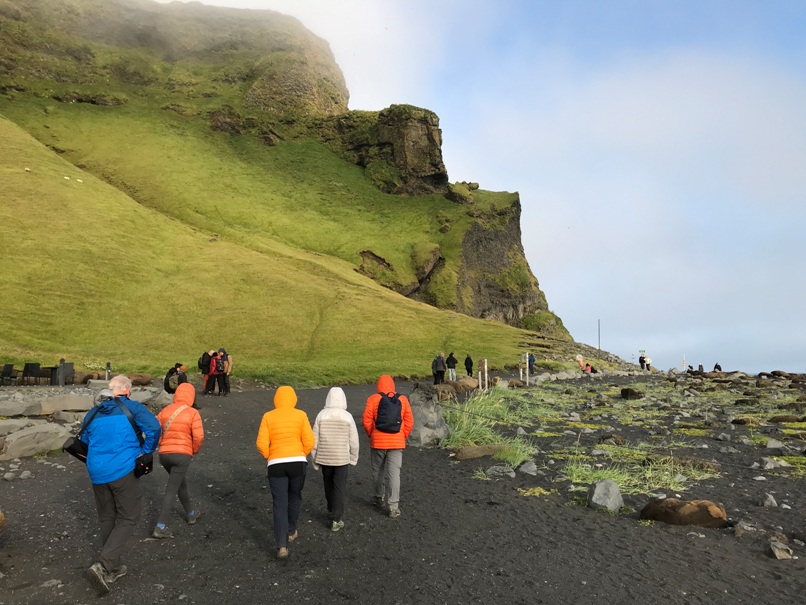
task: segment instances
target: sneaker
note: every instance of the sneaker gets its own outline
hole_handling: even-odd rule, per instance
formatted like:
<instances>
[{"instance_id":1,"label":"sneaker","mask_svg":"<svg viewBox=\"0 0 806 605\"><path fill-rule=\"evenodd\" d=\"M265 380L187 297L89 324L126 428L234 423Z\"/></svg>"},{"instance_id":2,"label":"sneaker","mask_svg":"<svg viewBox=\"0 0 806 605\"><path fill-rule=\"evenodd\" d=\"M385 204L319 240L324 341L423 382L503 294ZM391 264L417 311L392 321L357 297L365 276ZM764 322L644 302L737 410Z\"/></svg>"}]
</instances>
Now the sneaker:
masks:
<instances>
[{"instance_id":1,"label":"sneaker","mask_svg":"<svg viewBox=\"0 0 806 605\"><path fill-rule=\"evenodd\" d=\"M401 512L399 508L390 508L388 514L389 517L393 519L398 518L401 516Z\"/></svg>"},{"instance_id":2,"label":"sneaker","mask_svg":"<svg viewBox=\"0 0 806 605\"><path fill-rule=\"evenodd\" d=\"M288 542L293 542L299 538L299 533L296 529L294 533L289 535L288 538Z\"/></svg>"},{"instance_id":3,"label":"sneaker","mask_svg":"<svg viewBox=\"0 0 806 605\"><path fill-rule=\"evenodd\" d=\"M377 507L382 508L384 505L384 497L374 496L371 499L371 504Z\"/></svg>"},{"instance_id":4,"label":"sneaker","mask_svg":"<svg viewBox=\"0 0 806 605\"><path fill-rule=\"evenodd\" d=\"M289 554L288 548L284 547L279 547L277 553L277 559L280 560L285 560L288 558Z\"/></svg>"},{"instance_id":5,"label":"sneaker","mask_svg":"<svg viewBox=\"0 0 806 605\"><path fill-rule=\"evenodd\" d=\"M196 510L194 510L191 514L187 515L187 523L190 525L194 525L197 521L200 516L200 511Z\"/></svg>"},{"instance_id":6,"label":"sneaker","mask_svg":"<svg viewBox=\"0 0 806 605\"><path fill-rule=\"evenodd\" d=\"M336 521L332 521L331 529L333 532L337 532L341 530L344 526L344 522L340 520Z\"/></svg>"},{"instance_id":7,"label":"sneaker","mask_svg":"<svg viewBox=\"0 0 806 605\"><path fill-rule=\"evenodd\" d=\"M102 596L109 593L110 589L106 577L106 573L100 562L99 562L92 565L88 570L87 574L90 580L97 592L99 596Z\"/></svg>"},{"instance_id":8,"label":"sneaker","mask_svg":"<svg viewBox=\"0 0 806 605\"><path fill-rule=\"evenodd\" d=\"M161 528L155 526L155 527L152 533L152 537L157 539L174 538L172 531L167 527L161 529Z\"/></svg>"},{"instance_id":9,"label":"sneaker","mask_svg":"<svg viewBox=\"0 0 806 605\"><path fill-rule=\"evenodd\" d=\"M118 570L111 572L107 572L105 576L106 581L109 585L113 583L118 579L126 575L127 573L127 568L125 565L121 565L121 566Z\"/></svg>"}]
</instances>

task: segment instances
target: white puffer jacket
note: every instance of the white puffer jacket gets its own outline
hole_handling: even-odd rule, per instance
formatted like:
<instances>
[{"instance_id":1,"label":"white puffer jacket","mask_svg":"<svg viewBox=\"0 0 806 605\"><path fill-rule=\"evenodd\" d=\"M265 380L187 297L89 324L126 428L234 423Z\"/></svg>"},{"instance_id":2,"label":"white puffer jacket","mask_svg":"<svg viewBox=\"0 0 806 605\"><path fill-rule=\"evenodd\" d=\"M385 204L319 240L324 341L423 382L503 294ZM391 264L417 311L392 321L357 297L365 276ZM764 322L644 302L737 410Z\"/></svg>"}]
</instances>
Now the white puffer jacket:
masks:
<instances>
[{"instance_id":1,"label":"white puffer jacket","mask_svg":"<svg viewBox=\"0 0 806 605\"><path fill-rule=\"evenodd\" d=\"M315 439L315 446L311 454L314 465L338 466L358 464L359 445L357 428L353 417L347 410L346 394L340 387L332 387L329 392L326 399L325 408L318 414L313 427Z\"/></svg>"}]
</instances>

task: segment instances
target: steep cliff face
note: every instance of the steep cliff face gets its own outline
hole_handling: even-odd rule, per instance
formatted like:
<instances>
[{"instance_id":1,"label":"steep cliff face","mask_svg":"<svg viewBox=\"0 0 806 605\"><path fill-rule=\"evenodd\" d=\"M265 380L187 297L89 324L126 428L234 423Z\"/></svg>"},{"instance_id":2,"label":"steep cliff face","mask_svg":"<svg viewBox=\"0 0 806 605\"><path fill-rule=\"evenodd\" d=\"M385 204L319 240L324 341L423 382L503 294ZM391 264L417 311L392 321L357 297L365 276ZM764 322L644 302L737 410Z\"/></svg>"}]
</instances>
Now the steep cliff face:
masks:
<instances>
[{"instance_id":1,"label":"steep cliff face","mask_svg":"<svg viewBox=\"0 0 806 605\"><path fill-rule=\"evenodd\" d=\"M475 221L465 234L462 244L462 269L458 282L458 311L477 317L491 319L518 326L522 318L530 314L548 310L546 299L527 263L521 241L520 216L520 200L516 199L510 208L500 211L491 219Z\"/></svg>"}]
</instances>

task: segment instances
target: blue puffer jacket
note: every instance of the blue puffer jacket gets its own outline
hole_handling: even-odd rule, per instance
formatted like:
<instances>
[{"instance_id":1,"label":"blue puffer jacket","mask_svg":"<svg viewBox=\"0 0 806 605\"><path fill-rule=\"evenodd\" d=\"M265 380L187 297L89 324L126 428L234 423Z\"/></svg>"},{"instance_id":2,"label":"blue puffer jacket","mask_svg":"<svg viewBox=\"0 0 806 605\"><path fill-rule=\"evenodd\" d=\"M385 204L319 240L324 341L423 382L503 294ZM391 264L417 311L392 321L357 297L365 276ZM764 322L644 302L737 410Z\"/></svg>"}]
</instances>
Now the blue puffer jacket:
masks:
<instances>
[{"instance_id":1,"label":"blue puffer jacket","mask_svg":"<svg viewBox=\"0 0 806 605\"><path fill-rule=\"evenodd\" d=\"M159 422L153 414L139 402L131 400L124 396L117 397L128 408L144 437L144 442L142 447L128 418L116 402L112 399L102 401L97 407L89 411L85 418L85 422L97 414L80 438L88 444L87 467L92 484L105 484L119 479L133 471L137 457L154 451L159 441L161 430Z\"/></svg>"}]
</instances>

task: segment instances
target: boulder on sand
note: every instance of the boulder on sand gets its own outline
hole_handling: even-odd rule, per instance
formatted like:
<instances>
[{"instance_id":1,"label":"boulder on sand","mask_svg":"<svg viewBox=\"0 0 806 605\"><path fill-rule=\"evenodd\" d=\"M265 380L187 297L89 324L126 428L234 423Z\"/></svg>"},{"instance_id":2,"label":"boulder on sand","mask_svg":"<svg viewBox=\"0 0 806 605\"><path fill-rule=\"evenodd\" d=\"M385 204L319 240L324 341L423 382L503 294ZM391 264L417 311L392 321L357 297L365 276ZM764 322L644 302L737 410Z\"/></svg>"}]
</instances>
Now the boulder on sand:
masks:
<instances>
[{"instance_id":1,"label":"boulder on sand","mask_svg":"<svg viewBox=\"0 0 806 605\"><path fill-rule=\"evenodd\" d=\"M639 518L658 521L673 525L696 526L708 528L724 528L727 524L727 515L724 507L708 500L699 500L685 501L673 498L664 498L649 502L640 513Z\"/></svg>"}]
</instances>

